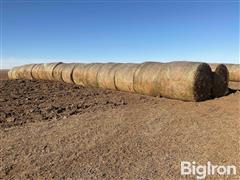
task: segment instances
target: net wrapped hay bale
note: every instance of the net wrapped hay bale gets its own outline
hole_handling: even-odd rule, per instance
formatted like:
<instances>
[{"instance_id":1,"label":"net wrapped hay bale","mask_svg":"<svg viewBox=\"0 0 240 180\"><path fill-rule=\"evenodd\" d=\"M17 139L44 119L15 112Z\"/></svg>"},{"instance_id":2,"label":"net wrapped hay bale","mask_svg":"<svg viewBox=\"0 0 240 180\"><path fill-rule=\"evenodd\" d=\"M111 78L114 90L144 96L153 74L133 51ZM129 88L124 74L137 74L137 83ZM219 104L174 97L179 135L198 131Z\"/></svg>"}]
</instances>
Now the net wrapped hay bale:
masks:
<instances>
[{"instance_id":1,"label":"net wrapped hay bale","mask_svg":"<svg viewBox=\"0 0 240 180\"><path fill-rule=\"evenodd\" d=\"M117 67L115 74L115 85L116 89L122 91L135 92L134 89L134 75L137 69L140 65L141 64L137 64L127 63L126 64L122 64L118 66Z\"/></svg>"},{"instance_id":2,"label":"net wrapped hay bale","mask_svg":"<svg viewBox=\"0 0 240 180\"><path fill-rule=\"evenodd\" d=\"M73 69L75 68L76 64L77 63L68 63L70 64L65 64L63 65L62 74L62 78L63 82L70 83L74 84L72 83L74 83L72 75L73 73Z\"/></svg>"},{"instance_id":3,"label":"net wrapped hay bale","mask_svg":"<svg viewBox=\"0 0 240 180\"><path fill-rule=\"evenodd\" d=\"M86 77L87 71L90 66L92 66L92 64L79 63L78 62L73 70L73 74L72 75L74 83L80 85L85 86L86 82Z\"/></svg>"},{"instance_id":4,"label":"net wrapped hay bale","mask_svg":"<svg viewBox=\"0 0 240 180\"><path fill-rule=\"evenodd\" d=\"M229 72L229 81L233 81L240 82L240 64L225 64ZM210 64L210 65L213 70L217 68L216 67L220 64L216 64L217 63L213 64Z\"/></svg>"},{"instance_id":5,"label":"net wrapped hay bale","mask_svg":"<svg viewBox=\"0 0 240 180\"><path fill-rule=\"evenodd\" d=\"M219 64L212 68L213 72L213 79L212 96L213 98L220 97L226 95L228 92L229 74L227 67L223 64Z\"/></svg>"},{"instance_id":6,"label":"net wrapped hay bale","mask_svg":"<svg viewBox=\"0 0 240 180\"><path fill-rule=\"evenodd\" d=\"M101 68L100 68L98 72L97 77L98 86L101 88L103 88L115 90L117 89L115 85L115 73L117 69L121 64L119 63L106 63L108 64L103 64Z\"/></svg>"},{"instance_id":7,"label":"net wrapped hay bale","mask_svg":"<svg viewBox=\"0 0 240 180\"><path fill-rule=\"evenodd\" d=\"M44 80L54 80L53 73L54 68L58 65L62 63L61 62L57 62L55 63L45 63L40 65L38 71L38 73L39 79Z\"/></svg>"},{"instance_id":8,"label":"net wrapped hay bale","mask_svg":"<svg viewBox=\"0 0 240 180\"><path fill-rule=\"evenodd\" d=\"M103 65L102 63L92 63L91 65L90 63L88 67L86 67L86 70L84 74L85 81L83 82L85 86L94 87L99 87L97 79L98 73L100 69Z\"/></svg>"},{"instance_id":9,"label":"net wrapped hay bale","mask_svg":"<svg viewBox=\"0 0 240 180\"><path fill-rule=\"evenodd\" d=\"M134 75L134 88L135 92L142 94L154 96L159 96L160 94L159 90L157 88L157 79L159 78L157 73L155 72L161 71L163 67L162 63L156 62L144 62L146 63L142 63L137 69Z\"/></svg>"},{"instance_id":10,"label":"net wrapped hay bale","mask_svg":"<svg viewBox=\"0 0 240 180\"><path fill-rule=\"evenodd\" d=\"M180 61L181 62L161 63L146 63L138 68L135 74L134 79L134 87L137 92L154 96L161 96L173 99L177 99L187 101L201 101L209 99L211 97L212 81L212 73L211 69L209 65L205 63L192 62L188 62Z\"/></svg>"}]
</instances>

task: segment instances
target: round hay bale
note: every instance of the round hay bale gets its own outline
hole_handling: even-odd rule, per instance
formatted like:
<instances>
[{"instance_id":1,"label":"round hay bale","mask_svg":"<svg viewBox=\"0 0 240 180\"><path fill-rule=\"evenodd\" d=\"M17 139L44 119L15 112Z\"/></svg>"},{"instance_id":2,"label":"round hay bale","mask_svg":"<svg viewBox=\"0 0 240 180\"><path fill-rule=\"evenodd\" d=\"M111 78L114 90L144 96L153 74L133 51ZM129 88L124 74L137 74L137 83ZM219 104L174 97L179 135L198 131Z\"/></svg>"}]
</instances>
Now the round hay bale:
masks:
<instances>
[{"instance_id":1,"label":"round hay bale","mask_svg":"<svg viewBox=\"0 0 240 180\"><path fill-rule=\"evenodd\" d=\"M138 64L133 64L129 63L127 64L122 64L118 66L117 67L115 74L115 86L117 90L132 92L136 92L134 90L134 75L137 69L140 65Z\"/></svg>"},{"instance_id":2,"label":"round hay bale","mask_svg":"<svg viewBox=\"0 0 240 180\"><path fill-rule=\"evenodd\" d=\"M160 93L161 96L170 98L183 100L188 101L201 101L209 99L211 97L212 81L212 73L211 69L209 65L205 63L195 62L186 62L182 61L178 62L167 63L163 65L164 67L162 71L158 72L159 80L158 84Z\"/></svg>"},{"instance_id":3,"label":"round hay bale","mask_svg":"<svg viewBox=\"0 0 240 180\"><path fill-rule=\"evenodd\" d=\"M99 87L97 79L98 73L100 69L103 65L102 63L94 63L90 64L88 65L90 66L86 67L86 70L84 74L85 80L84 82L83 82L85 86L95 87Z\"/></svg>"},{"instance_id":4,"label":"round hay bale","mask_svg":"<svg viewBox=\"0 0 240 180\"><path fill-rule=\"evenodd\" d=\"M32 69L32 73L31 71L33 79L39 80L40 79L39 74L39 69L42 68L40 67L44 65L42 64L36 64Z\"/></svg>"},{"instance_id":5,"label":"round hay bale","mask_svg":"<svg viewBox=\"0 0 240 180\"><path fill-rule=\"evenodd\" d=\"M225 64L228 70L229 74L229 81L236 81L240 82L240 64ZM214 71L219 64L215 64L217 63L213 64L210 64L211 67L213 71Z\"/></svg>"},{"instance_id":6,"label":"round hay bale","mask_svg":"<svg viewBox=\"0 0 240 180\"><path fill-rule=\"evenodd\" d=\"M134 78L134 87L135 91L142 94L146 94L154 96L161 96L169 98L182 100L187 101L200 101L208 99L211 97L212 81L212 73L211 69L208 64L204 63L192 62L188 62L180 61L182 62L160 63L155 63L153 62L149 63L145 63L140 66L135 73Z\"/></svg>"},{"instance_id":7,"label":"round hay bale","mask_svg":"<svg viewBox=\"0 0 240 180\"><path fill-rule=\"evenodd\" d=\"M76 65L75 63L71 63L67 64L63 64L65 65L62 67L62 80L67 83L74 83L72 75L73 74L73 70Z\"/></svg>"},{"instance_id":8,"label":"round hay bale","mask_svg":"<svg viewBox=\"0 0 240 180\"><path fill-rule=\"evenodd\" d=\"M162 63L154 62L145 62L139 66L134 75L134 88L135 92L142 94L154 96L158 96L160 92L159 91L157 88L157 84L156 81L157 81L159 77L157 73L155 72L161 71L162 67L163 69Z\"/></svg>"},{"instance_id":9,"label":"round hay bale","mask_svg":"<svg viewBox=\"0 0 240 180\"><path fill-rule=\"evenodd\" d=\"M32 70L36 64L29 64L21 66L20 71L20 75L22 79L27 79L32 80L33 78L32 74Z\"/></svg>"},{"instance_id":10,"label":"round hay bale","mask_svg":"<svg viewBox=\"0 0 240 180\"><path fill-rule=\"evenodd\" d=\"M9 78L11 79L19 79L20 78L18 72L18 71L20 68L18 65L17 67L13 67L9 73L8 74ZM10 78L10 77L11 77L12 78Z\"/></svg>"},{"instance_id":11,"label":"round hay bale","mask_svg":"<svg viewBox=\"0 0 240 180\"><path fill-rule=\"evenodd\" d=\"M212 94L213 98L219 97L223 96L228 93L228 87L229 77L229 73L227 67L223 64L218 64L213 70L213 81Z\"/></svg>"},{"instance_id":12,"label":"round hay bale","mask_svg":"<svg viewBox=\"0 0 240 180\"><path fill-rule=\"evenodd\" d=\"M106 63L108 64L103 64L101 68L99 69L97 77L98 86L101 88L105 88L115 90L117 89L115 85L115 73L119 65L122 65L118 63Z\"/></svg>"},{"instance_id":13,"label":"round hay bale","mask_svg":"<svg viewBox=\"0 0 240 180\"><path fill-rule=\"evenodd\" d=\"M79 63L78 62L73 70L73 75L72 73L73 80L75 84L84 86L85 85L84 83L86 80L86 76L85 78L86 71L89 66L89 64Z\"/></svg>"},{"instance_id":14,"label":"round hay bale","mask_svg":"<svg viewBox=\"0 0 240 180\"><path fill-rule=\"evenodd\" d=\"M38 70L38 73L39 79L44 80L54 80L53 75L53 71L56 66L60 64L61 64L61 62L57 62L55 63L49 63L41 64L41 65Z\"/></svg>"},{"instance_id":15,"label":"round hay bale","mask_svg":"<svg viewBox=\"0 0 240 180\"><path fill-rule=\"evenodd\" d=\"M24 66L19 66L15 68L15 75L17 79L24 79Z\"/></svg>"},{"instance_id":16,"label":"round hay bale","mask_svg":"<svg viewBox=\"0 0 240 180\"><path fill-rule=\"evenodd\" d=\"M63 68L65 67L65 64L63 63L59 64L53 69L53 78L56 82L57 81L63 82L62 75Z\"/></svg>"},{"instance_id":17,"label":"round hay bale","mask_svg":"<svg viewBox=\"0 0 240 180\"><path fill-rule=\"evenodd\" d=\"M240 82L240 64L226 64L227 69L228 67L229 75L229 80L231 81L235 81Z\"/></svg>"}]
</instances>

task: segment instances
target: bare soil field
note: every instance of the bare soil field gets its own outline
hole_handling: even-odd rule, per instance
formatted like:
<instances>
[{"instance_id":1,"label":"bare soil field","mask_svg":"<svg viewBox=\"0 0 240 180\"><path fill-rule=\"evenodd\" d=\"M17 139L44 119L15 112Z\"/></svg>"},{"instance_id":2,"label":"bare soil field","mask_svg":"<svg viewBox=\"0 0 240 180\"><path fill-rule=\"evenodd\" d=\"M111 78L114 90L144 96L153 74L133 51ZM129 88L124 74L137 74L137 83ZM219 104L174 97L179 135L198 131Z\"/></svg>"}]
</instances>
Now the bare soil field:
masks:
<instances>
[{"instance_id":1,"label":"bare soil field","mask_svg":"<svg viewBox=\"0 0 240 180\"><path fill-rule=\"evenodd\" d=\"M8 78L8 70L6 69L0 69L0 80L7 80Z\"/></svg>"},{"instance_id":2,"label":"bare soil field","mask_svg":"<svg viewBox=\"0 0 240 180\"><path fill-rule=\"evenodd\" d=\"M91 88L56 82L21 80L5 80L0 82L0 131L1 145L0 156L1 160L0 169L0 179L15 179L19 178L26 179L44 178L64 179L68 178L79 179L180 179L187 178L180 175L180 161L195 161L200 164L205 164L210 160L213 164L234 165L240 167L240 144L239 140L240 128L240 94L238 90L233 91L227 96L202 102L187 102L162 98L157 98L136 94L107 90ZM231 83L230 88L235 89L240 88L239 83ZM229 176L229 179L238 179L240 176ZM227 177L213 177L217 179L223 179ZM237 169L239 175L240 170Z\"/></svg>"}]
</instances>

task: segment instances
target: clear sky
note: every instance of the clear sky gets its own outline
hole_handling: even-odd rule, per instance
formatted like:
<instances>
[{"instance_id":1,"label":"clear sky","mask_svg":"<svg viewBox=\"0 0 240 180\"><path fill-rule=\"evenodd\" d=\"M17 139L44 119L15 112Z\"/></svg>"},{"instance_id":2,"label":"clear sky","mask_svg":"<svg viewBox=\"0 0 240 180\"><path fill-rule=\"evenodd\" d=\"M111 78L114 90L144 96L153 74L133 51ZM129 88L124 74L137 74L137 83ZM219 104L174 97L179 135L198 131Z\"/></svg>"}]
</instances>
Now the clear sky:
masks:
<instances>
[{"instance_id":1,"label":"clear sky","mask_svg":"<svg viewBox=\"0 0 240 180\"><path fill-rule=\"evenodd\" d=\"M71 62L140 62L149 60L154 61L191 60L211 62L239 63L239 1L233 1L229 0L221 1L152 1L133 1L129 0L103 1L89 1L85 0L81 1L39 1L35 0L27 1L21 1L1 0L1 68L8 68L19 64L56 61Z\"/></svg>"}]
</instances>

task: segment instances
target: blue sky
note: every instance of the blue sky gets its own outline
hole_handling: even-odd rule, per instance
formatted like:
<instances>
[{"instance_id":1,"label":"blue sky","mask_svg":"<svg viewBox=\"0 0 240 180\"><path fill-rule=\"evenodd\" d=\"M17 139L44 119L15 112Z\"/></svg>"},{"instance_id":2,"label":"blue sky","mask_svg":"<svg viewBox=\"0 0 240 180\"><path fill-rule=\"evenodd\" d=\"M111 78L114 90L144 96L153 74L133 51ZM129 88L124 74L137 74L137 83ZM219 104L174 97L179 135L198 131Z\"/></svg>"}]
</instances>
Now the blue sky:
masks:
<instances>
[{"instance_id":1,"label":"blue sky","mask_svg":"<svg viewBox=\"0 0 240 180\"><path fill-rule=\"evenodd\" d=\"M113 1L37 1L9 1L1 1L1 68L8 68L18 64L48 62L52 61L75 62L140 62L149 60L154 61L189 60L212 62L239 63L239 2L230 0L214 2L204 1L199 2L179 1Z\"/></svg>"}]
</instances>

